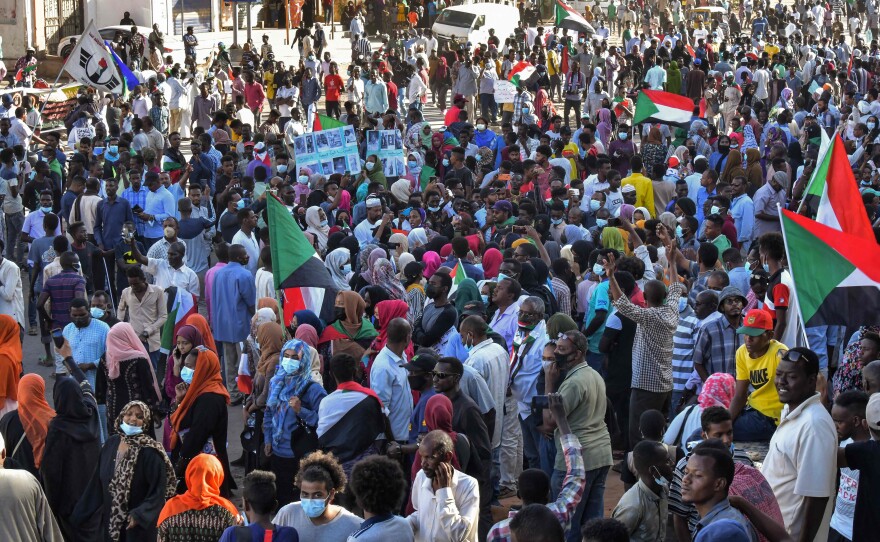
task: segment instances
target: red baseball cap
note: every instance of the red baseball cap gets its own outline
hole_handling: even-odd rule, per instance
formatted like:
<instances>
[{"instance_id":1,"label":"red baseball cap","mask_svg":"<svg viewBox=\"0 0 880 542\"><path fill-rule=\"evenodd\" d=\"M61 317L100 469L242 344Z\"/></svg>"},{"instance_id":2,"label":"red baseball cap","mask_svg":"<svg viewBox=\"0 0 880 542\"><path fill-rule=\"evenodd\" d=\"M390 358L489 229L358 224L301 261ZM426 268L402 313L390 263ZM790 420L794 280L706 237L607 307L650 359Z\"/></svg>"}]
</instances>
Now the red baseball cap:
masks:
<instances>
[{"instance_id":1,"label":"red baseball cap","mask_svg":"<svg viewBox=\"0 0 880 542\"><path fill-rule=\"evenodd\" d=\"M765 332L773 329L773 323L772 318L769 313L761 309L753 309L748 311L743 321L743 325L737 329L737 333L752 336L759 336Z\"/></svg>"}]
</instances>

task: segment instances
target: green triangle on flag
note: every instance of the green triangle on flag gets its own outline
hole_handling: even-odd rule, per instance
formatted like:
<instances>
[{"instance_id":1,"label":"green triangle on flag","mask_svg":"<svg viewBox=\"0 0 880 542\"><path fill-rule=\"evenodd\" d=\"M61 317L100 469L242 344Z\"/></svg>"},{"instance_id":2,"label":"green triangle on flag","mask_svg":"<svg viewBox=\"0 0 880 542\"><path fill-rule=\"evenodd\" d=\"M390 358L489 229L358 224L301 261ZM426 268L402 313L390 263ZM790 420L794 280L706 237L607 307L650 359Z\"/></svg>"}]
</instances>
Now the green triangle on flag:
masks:
<instances>
[{"instance_id":1,"label":"green triangle on flag","mask_svg":"<svg viewBox=\"0 0 880 542\"><path fill-rule=\"evenodd\" d=\"M805 195L813 195L821 198L824 191L825 183L828 173L832 155L832 148L835 144L835 141L831 140L824 129L821 129L821 142L819 150L819 155L822 161L817 164L809 181L807 190Z\"/></svg>"},{"instance_id":2,"label":"green triangle on flag","mask_svg":"<svg viewBox=\"0 0 880 542\"><path fill-rule=\"evenodd\" d=\"M861 325L867 321L873 321L880 310L880 268L876 264L880 259L880 245L832 228L787 210L782 210L781 221L789 267L803 321L806 326L829 325Z\"/></svg>"},{"instance_id":3,"label":"green triangle on flag","mask_svg":"<svg viewBox=\"0 0 880 542\"><path fill-rule=\"evenodd\" d=\"M459 259L455 266L450 273L450 277L452 278L452 285L448 294L450 297L457 289L459 284L461 284L467 277L467 276L460 259Z\"/></svg>"},{"instance_id":4,"label":"green triangle on flag","mask_svg":"<svg viewBox=\"0 0 880 542\"><path fill-rule=\"evenodd\" d=\"M344 127L346 124L332 117L319 113L315 115L313 126L313 132L330 129Z\"/></svg>"},{"instance_id":5,"label":"green triangle on flag","mask_svg":"<svg viewBox=\"0 0 880 542\"><path fill-rule=\"evenodd\" d=\"M276 197L269 195L267 199L267 210L274 283L276 290L290 286L285 284L286 280L305 263L312 259L317 259L315 249L306 238L302 230L285 205Z\"/></svg>"}]
</instances>

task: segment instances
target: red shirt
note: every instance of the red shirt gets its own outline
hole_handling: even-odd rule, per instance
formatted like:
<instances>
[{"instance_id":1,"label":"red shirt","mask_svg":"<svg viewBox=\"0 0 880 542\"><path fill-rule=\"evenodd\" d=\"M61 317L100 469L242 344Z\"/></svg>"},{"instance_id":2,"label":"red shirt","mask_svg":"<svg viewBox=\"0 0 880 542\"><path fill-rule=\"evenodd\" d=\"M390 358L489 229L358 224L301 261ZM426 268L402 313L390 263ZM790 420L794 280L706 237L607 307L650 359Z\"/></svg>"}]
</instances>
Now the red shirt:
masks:
<instances>
[{"instance_id":1,"label":"red shirt","mask_svg":"<svg viewBox=\"0 0 880 542\"><path fill-rule=\"evenodd\" d=\"M262 84L256 82L249 84L245 84L244 93L245 101L250 109L254 110L261 109L265 99L265 93Z\"/></svg>"},{"instance_id":2,"label":"red shirt","mask_svg":"<svg viewBox=\"0 0 880 542\"><path fill-rule=\"evenodd\" d=\"M324 80L324 84L326 95L326 100L331 101L338 102L340 97L340 91L343 87L343 80L338 74L334 75L332 74L326 76Z\"/></svg>"},{"instance_id":3,"label":"red shirt","mask_svg":"<svg viewBox=\"0 0 880 542\"><path fill-rule=\"evenodd\" d=\"M390 110L397 111L398 107L398 88L396 84L390 81L386 82L387 94L388 101Z\"/></svg>"}]
</instances>

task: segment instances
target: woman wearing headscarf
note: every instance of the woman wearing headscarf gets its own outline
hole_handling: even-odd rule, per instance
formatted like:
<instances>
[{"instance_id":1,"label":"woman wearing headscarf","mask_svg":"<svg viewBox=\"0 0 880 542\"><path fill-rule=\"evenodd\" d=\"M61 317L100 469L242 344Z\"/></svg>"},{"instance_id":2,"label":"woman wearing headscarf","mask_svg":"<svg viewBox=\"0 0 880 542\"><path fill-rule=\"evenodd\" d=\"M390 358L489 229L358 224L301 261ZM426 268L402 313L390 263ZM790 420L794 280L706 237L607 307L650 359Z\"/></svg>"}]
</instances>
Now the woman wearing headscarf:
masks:
<instances>
[{"instance_id":1,"label":"woman wearing headscarf","mask_svg":"<svg viewBox=\"0 0 880 542\"><path fill-rule=\"evenodd\" d=\"M307 209L305 214L306 232L312 234L315 238L320 257L325 254L327 249L327 242L330 228L326 214L323 209L317 206L312 206Z\"/></svg>"},{"instance_id":2,"label":"woman wearing headscarf","mask_svg":"<svg viewBox=\"0 0 880 542\"><path fill-rule=\"evenodd\" d=\"M463 314L464 308L468 303L482 300L480 292L476 282L472 279L466 277L458 286L452 297L454 303L459 315Z\"/></svg>"},{"instance_id":3,"label":"woman wearing headscarf","mask_svg":"<svg viewBox=\"0 0 880 542\"><path fill-rule=\"evenodd\" d=\"M499 272L500 266L503 262L503 256L497 248L489 248L484 253L482 257L482 266L485 280L497 278Z\"/></svg>"},{"instance_id":4,"label":"woman wearing headscarf","mask_svg":"<svg viewBox=\"0 0 880 542\"><path fill-rule=\"evenodd\" d=\"M730 137L726 135L719 135L717 142L717 150L712 153L709 157L709 167L713 169L720 174L722 171L727 161L728 155L730 151Z\"/></svg>"},{"instance_id":5,"label":"woman wearing headscarf","mask_svg":"<svg viewBox=\"0 0 880 542\"><path fill-rule=\"evenodd\" d=\"M761 154L758 148L749 148L746 152L746 167L744 173L748 183L748 190L750 194L754 194L754 192L764 184L764 177L763 168L761 162Z\"/></svg>"},{"instance_id":6,"label":"woman wearing headscarf","mask_svg":"<svg viewBox=\"0 0 880 542\"><path fill-rule=\"evenodd\" d=\"M599 121L596 127L596 134L606 150L609 146L613 128L610 109L603 108L598 111L598 117Z\"/></svg>"},{"instance_id":7,"label":"woman wearing headscarf","mask_svg":"<svg viewBox=\"0 0 880 542\"><path fill-rule=\"evenodd\" d=\"M4 415L0 421L0 431L7 445L6 467L25 469L32 473L37 479L41 479L40 468L50 422L57 415L45 399L45 383L42 377L34 373L23 375L18 384L18 408Z\"/></svg>"},{"instance_id":8,"label":"woman wearing headscarf","mask_svg":"<svg viewBox=\"0 0 880 542\"><path fill-rule=\"evenodd\" d=\"M225 475L221 490L223 495L231 495L231 489L236 487L230 471L227 450L228 406L230 402L230 397L222 381L219 361L216 354L204 347L199 347L192 350L185 358L181 373L182 383L178 385L172 406L174 410L171 416L172 427L171 444L172 450L171 457L179 480L181 480L189 462L200 453L210 453L216 456L222 465Z\"/></svg>"},{"instance_id":9,"label":"woman wearing headscarf","mask_svg":"<svg viewBox=\"0 0 880 542\"><path fill-rule=\"evenodd\" d=\"M411 325L415 325L415 322L421 317L424 307L426 299L426 295L424 287L424 278L422 274L423 266L419 262L413 261L406 265L402 271L403 275L402 282L406 292L406 301L409 307L407 318Z\"/></svg>"},{"instance_id":10,"label":"woman wearing headscarf","mask_svg":"<svg viewBox=\"0 0 880 542\"><path fill-rule=\"evenodd\" d=\"M670 445L678 445L684 442L688 442L693 434L701 430L701 414L707 407L718 406L728 409L735 392L735 380L732 375L725 373L715 373L707 378L699 395L697 403L687 407L677 414L668 427L663 439L664 443ZM673 405L674 409L678 405Z\"/></svg>"},{"instance_id":11,"label":"woman wearing headscarf","mask_svg":"<svg viewBox=\"0 0 880 542\"><path fill-rule=\"evenodd\" d=\"M369 244L362 247L358 259L358 266L350 282L353 291L359 291L365 287L372 284L372 272L375 262L380 258L384 258L388 255L384 249L374 244Z\"/></svg>"},{"instance_id":12,"label":"woman wearing headscarf","mask_svg":"<svg viewBox=\"0 0 880 542\"><path fill-rule=\"evenodd\" d=\"M559 334L578 329L577 325L572 318L568 315L560 313L555 313L546 322L547 336L553 340L560 335Z\"/></svg>"},{"instance_id":13,"label":"woman wearing headscarf","mask_svg":"<svg viewBox=\"0 0 880 542\"><path fill-rule=\"evenodd\" d=\"M410 246L414 249L426 245L428 241L427 234L425 228L419 227L414 227L407 236ZM420 209L414 209L413 212L421 211L422 214L424 211ZM413 224L411 220L409 224Z\"/></svg>"},{"instance_id":14,"label":"woman wearing headscarf","mask_svg":"<svg viewBox=\"0 0 880 542\"><path fill-rule=\"evenodd\" d=\"M337 248L326 255L324 262L336 287L337 291L343 291L351 289L348 279L348 274L351 273L351 259L349 250L346 248Z\"/></svg>"},{"instance_id":15,"label":"woman wearing headscarf","mask_svg":"<svg viewBox=\"0 0 880 542\"><path fill-rule=\"evenodd\" d=\"M0 417L17 408L17 393L19 378L22 372L22 347L19 338L19 326L16 320L9 315L3 313L0 317Z\"/></svg>"},{"instance_id":16,"label":"woman wearing headscarf","mask_svg":"<svg viewBox=\"0 0 880 542\"><path fill-rule=\"evenodd\" d=\"M369 387L369 376L371 373L371 368L376 356L387 344L387 336L389 323L396 318L408 319L409 306L405 301L397 300L385 300L377 303L375 310L375 324L378 335L372 342L365 354L369 356L369 360L364 374L363 385ZM411 341L405 351L405 355L406 359L411 359L414 354L414 348Z\"/></svg>"},{"instance_id":17,"label":"woman wearing headscarf","mask_svg":"<svg viewBox=\"0 0 880 542\"><path fill-rule=\"evenodd\" d=\"M140 401L132 401L123 406L115 423L110 425L113 432L102 448L96 469L92 473L89 485L80 497L73 514L73 523L81 523L96 517L101 532L96 539L115 542L151 541L157 538L157 520L166 500L174 497L177 483L173 467L163 448L152 436L152 422L150 406Z\"/></svg>"},{"instance_id":18,"label":"woman wearing headscarf","mask_svg":"<svg viewBox=\"0 0 880 542\"><path fill-rule=\"evenodd\" d=\"M545 310L545 314L552 314L557 311L550 310L555 304L555 299L551 302L552 294L540 280L534 266L534 257L530 262L522 263L519 282L525 294L538 297L544 302Z\"/></svg>"},{"instance_id":19,"label":"woman wearing headscarf","mask_svg":"<svg viewBox=\"0 0 880 542\"><path fill-rule=\"evenodd\" d=\"M733 178L746 175L742 165L742 156L739 150L735 149L730 149L727 160L719 178L719 182L730 184Z\"/></svg>"},{"instance_id":20,"label":"woman wearing headscarf","mask_svg":"<svg viewBox=\"0 0 880 542\"><path fill-rule=\"evenodd\" d=\"M682 94L682 75L677 61L671 60L667 72L667 76L666 91L675 94Z\"/></svg>"},{"instance_id":21,"label":"woman wearing headscarf","mask_svg":"<svg viewBox=\"0 0 880 542\"><path fill-rule=\"evenodd\" d=\"M311 371L311 377L314 382L324 386L323 378L324 362L317 349L319 334L315 327L309 324L302 324L297 327L293 338L303 341L311 351L311 358L312 362Z\"/></svg>"},{"instance_id":22,"label":"woman wearing headscarf","mask_svg":"<svg viewBox=\"0 0 880 542\"><path fill-rule=\"evenodd\" d=\"M283 337L283 328L276 322L270 322L261 325L257 332L257 341L260 345L260 357L256 365L254 380L253 400L246 407L249 413L265 407L265 403L268 396L268 381L273 376L279 360Z\"/></svg>"},{"instance_id":23,"label":"woman wearing headscarf","mask_svg":"<svg viewBox=\"0 0 880 542\"><path fill-rule=\"evenodd\" d=\"M188 463L185 473L186 492L167 501L161 511L157 522L158 528L158 538L164 542L191 542L195 540L219 540L226 528L240 524L239 512L231 502L222 496L222 487L227 481L228 473L217 457L201 452Z\"/></svg>"},{"instance_id":24,"label":"woman wearing headscarf","mask_svg":"<svg viewBox=\"0 0 880 542\"><path fill-rule=\"evenodd\" d=\"M321 401L326 395L324 388L311 379L312 354L307 344L297 339L286 342L282 349L281 359L269 383L269 390L263 422L264 452L270 458L271 470L276 474L277 488L277 497L279 508L300 498L294 483L301 457L296 457L291 439L299 426L303 423L314 430L318 423L318 409Z\"/></svg>"},{"instance_id":25,"label":"woman wearing headscarf","mask_svg":"<svg viewBox=\"0 0 880 542\"><path fill-rule=\"evenodd\" d=\"M378 334L370 321L364 317L365 311L365 303L363 299L358 293L351 291L338 292L335 302L336 320L324 330L320 337L319 344L331 343L332 355L343 353L351 355L357 359L361 359L365 350Z\"/></svg>"},{"instance_id":26,"label":"woman wearing headscarf","mask_svg":"<svg viewBox=\"0 0 880 542\"><path fill-rule=\"evenodd\" d=\"M101 446L97 403L88 383L80 371L81 383L72 377L57 377L53 392L56 416L50 421L40 468L47 500L66 540L76 540L79 532L85 527L71 525L70 518L76 504L76 498L83 493L97 464ZM91 522L85 530L97 528ZM70 347L65 343L65 349Z\"/></svg>"},{"instance_id":27,"label":"woman wearing headscarf","mask_svg":"<svg viewBox=\"0 0 880 542\"><path fill-rule=\"evenodd\" d=\"M96 398L106 405L107 427L111 427L120 414L122 406L132 401L142 401L152 409L156 409L162 398L160 388L147 351L131 325L125 322L121 322L111 327L106 340L106 352L100 363L96 383Z\"/></svg>"},{"instance_id":28,"label":"woman wearing headscarf","mask_svg":"<svg viewBox=\"0 0 880 542\"><path fill-rule=\"evenodd\" d=\"M601 241L603 248L616 250L622 254L627 252L626 242L623 237L620 230L617 228L611 227L607 227L602 230L601 237Z\"/></svg>"},{"instance_id":29,"label":"woman wearing headscarf","mask_svg":"<svg viewBox=\"0 0 880 542\"><path fill-rule=\"evenodd\" d=\"M373 267L372 278L372 285L383 288L388 294L390 299L403 300L405 296L405 291L395 275L393 266L390 261L385 258L379 258L375 263Z\"/></svg>"},{"instance_id":30,"label":"woman wearing headscarf","mask_svg":"<svg viewBox=\"0 0 880 542\"><path fill-rule=\"evenodd\" d=\"M642 146L641 154L643 161L644 170L648 172L653 172L654 165L666 163L667 149L664 143L662 133L658 124L653 124L650 129L646 139Z\"/></svg>"},{"instance_id":31,"label":"woman wearing headscarf","mask_svg":"<svg viewBox=\"0 0 880 542\"><path fill-rule=\"evenodd\" d=\"M690 152L686 146L680 145L675 150L673 155L679 159L679 165L678 169L680 178L685 178L693 173L693 168L691 162Z\"/></svg>"},{"instance_id":32,"label":"woman wearing headscarf","mask_svg":"<svg viewBox=\"0 0 880 542\"><path fill-rule=\"evenodd\" d=\"M423 275L427 280L431 277L441 265L441 259L438 253L434 251L429 251L424 254L422 261L424 265Z\"/></svg>"},{"instance_id":33,"label":"woman wearing headscarf","mask_svg":"<svg viewBox=\"0 0 880 542\"><path fill-rule=\"evenodd\" d=\"M196 328L200 335L204 346L216 354L218 353L217 346L207 321L204 316L197 314L191 314L184 323ZM266 307L265 298L260 298L257 303L257 310ZM269 300L275 304L271 307L276 312L276 318L278 314L277 303L274 299ZM173 398L173 395L168 396Z\"/></svg>"},{"instance_id":34,"label":"woman wearing headscarf","mask_svg":"<svg viewBox=\"0 0 880 542\"><path fill-rule=\"evenodd\" d=\"M452 464L458 471L465 472L473 458L479 464L479 458L476 452L471 453L471 445L466 436L453 431L453 406L451 400L444 395L439 393L432 396L426 403L425 407L424 422L428 432L436 430L440 430L448 434L453 441L454 449ZM411 473L411 480L415 480L416 476L421 468L421 461L420 454L416 453L414 457Z\"/></svg>"},{"instance_id":35,"label":"woman wearing headscarf","mask_svg":"<svg viewBox=\"0 0 880 542\"><path fill-rule=\"evenodd\" d=\"M392 264L393 262L398 272L402 267L399 263L400 257L405 253L409 253L409 243L407 235L402 233L394 233L389 238L389 246L391 249Z\"/></svg>"},{"instance_id":36,"label":"woman wearing headscarf","mask_svg":"<svg viewBox=\"0 0 880 542\"><path fill-rule=\"evenodd\" d=\"M180 376L180 372L183 365L183 361L190 351L200 346L205 346L201 333L194 325L186 324L179 328L174 340L175 346L168 358L163 384L164 395L170 399L175 397L177 385L183 382ZM171 438L172 426L170 416L165 420L163 435L163 444L169 453L171 449Z\"/></svg>"},{"instance_id":37,"label":"woman wearing headscarf","mask_svg":"<svg viewBox=\"0 0 880 542\"><path fill-rule=\"evenodd\" d=\"M394 182L391 187L390 192L400 206L404 206L408 204L410 196L412 192L412 185L410 180L402 178Z\"/></svg>"}]
</instances>

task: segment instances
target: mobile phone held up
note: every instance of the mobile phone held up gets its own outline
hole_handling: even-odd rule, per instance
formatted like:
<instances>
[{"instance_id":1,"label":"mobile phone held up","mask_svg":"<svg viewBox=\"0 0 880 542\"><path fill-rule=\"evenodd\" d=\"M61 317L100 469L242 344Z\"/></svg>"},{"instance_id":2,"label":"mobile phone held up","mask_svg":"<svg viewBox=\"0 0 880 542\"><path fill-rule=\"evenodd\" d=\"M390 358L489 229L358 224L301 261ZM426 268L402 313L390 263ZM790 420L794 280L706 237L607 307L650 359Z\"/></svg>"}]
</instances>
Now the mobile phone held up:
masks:
<instances>
[{"instance_id":1,"label":"mobile phone held up","mask_svg":"<svg viewBox=\"0 0 880 542\"><path fill-rule=\"evenodd\" d=\"M549 400L547 395L537 395L532 398L532 409L534 410L549 409Z\"/></svg>"},{"instance_id":2,"label":"mobile phone held up","mask_svg":"<svg viewBox=\"0 0 880 542\"><path fill-rule=\"evenodd\" d=\"M62 329L53 329L52 332L52 338L54 343L56 347L60 349L63 345L65 340L62 333Z\"/></svg>"}]
</instances>

